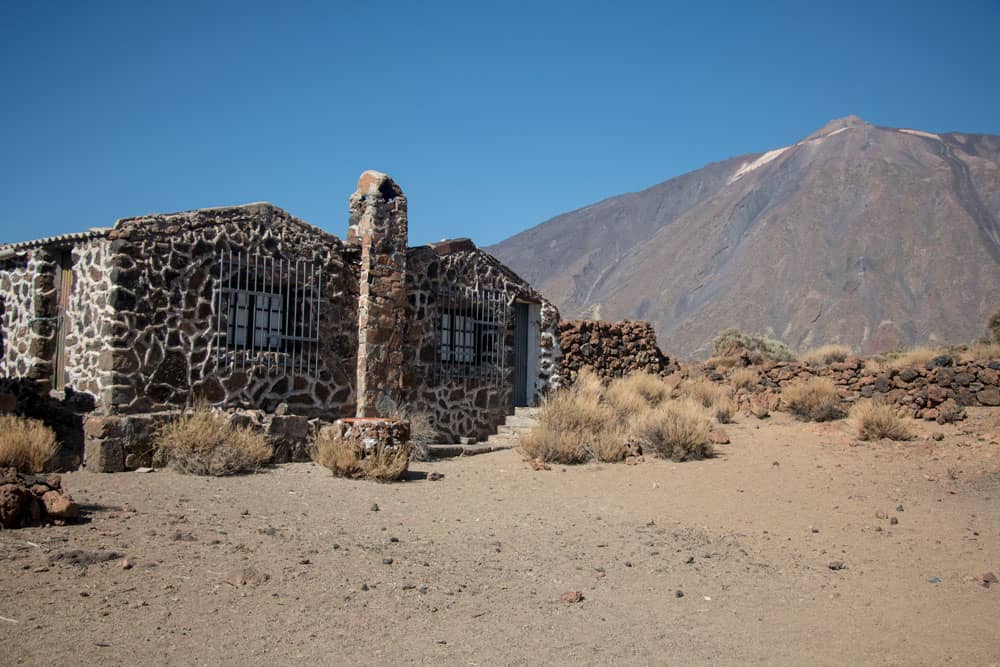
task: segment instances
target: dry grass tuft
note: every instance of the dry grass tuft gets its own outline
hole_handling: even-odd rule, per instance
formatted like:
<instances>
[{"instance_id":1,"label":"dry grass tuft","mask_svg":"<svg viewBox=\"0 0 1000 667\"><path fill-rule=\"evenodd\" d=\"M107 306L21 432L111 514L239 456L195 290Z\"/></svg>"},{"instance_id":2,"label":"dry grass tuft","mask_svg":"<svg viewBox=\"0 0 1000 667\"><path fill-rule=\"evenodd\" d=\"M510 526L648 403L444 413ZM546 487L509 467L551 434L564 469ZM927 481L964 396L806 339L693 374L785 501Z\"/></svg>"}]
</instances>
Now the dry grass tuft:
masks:
<instances>
[{"instance_id":1,"label":"dry grass tuft","mask_svg":"<svg viewBox=\"0 0 1000 667\"><path fill-rule=\"evenodd\" d=\"M728 380L733 388L738 390L742 389L751 391L758 385L759 379L759 375L757 371L750 367L735 368L729 375Z\"/></svg>"},{"instance_id":2,"label":"dry grass tuft","mask_svg":"<svg viewBox=\"0 0 1000 667\"><path fill-rule=\"evenodd\" d=\"M711 408L728 397L728 392L725 387L710 380L704 378L693 380L681 385L681 393L685 396L695 401L706 408Z\"/></svg>"},{"instance_id":3,"label":"dry grass tuft","mask_svg":"<svg viewBox=\"0 0 1000 667\"><path fill-rule=\"evenodd\" d=\"M411 451L411 460L418 461L427 461L430 457L428 448L439 440L430 414L425 412L413 412L407 408L399 408L386 416L409 421L410 431L409 443Z\"/></svg>"},{"instance_id":4,"label":"dry grass tuft","mask_svg":"<svg viewBox=\"0 0 1000 667\"><path fill-rule=\"evenodd\" d=\"M1000 359L1000 342L994 342L992 343L977 343L970 346L968 352L972 359L979 361L996 359Z\"/></svg>"},{"instance_id":5,"label":"dry grass tuft","mask_svg":"<svg viewBox=\"0 0 1000 667\"><path fill-rule=\"evenodd\" d=\"M813 377L803 382L798 382L785 387L782 392L782 402L786 408L801 419L812 421L830 421L844 416L840 403L840 397L833 381L828 378Z\"/></svg>"},{"instance_id":6,"label":"dry grass tuft","mask_svg":"<svg viewBox=\"0 0 1000 667\"><path fill-rule=\"evenodd\" d=\"M701 405L690 399L676 401L670 401L648 411L637 419L632 427L635 435L641 442L644 450L675 461L681 461L704 458L712 455L712 448L708 438L710 424L706 414Z\"/></svg>"},{"instance_id":7,"label":"dry grass tuft","mask_svg":"<svg viewBox=\"0 0 1000 667\"><path fill-rule=\"evenodd\" d=\"M254 431L249 426L235 427L226 416L212 411L205 405L199 405L162 427L156 435L154 460L184 474L222 476L254 471L269 460L272 454L265 434Z\"/></svg>"},{"instance_id":8,"label":"dry grass tuft","mask_svg":"<svg viewBox=\"0 0 1000 667\"><path fill-rule=\"evenodd\" d=\"M618 416L627 417L637 414L652 406L658 405L669 398L670 390L660 377L646 373L632 373L625 377L613 380L604 391L604 398Z\"/></svg>"},{"instance_id":9,"label":"dry grass tuft","mask_svg":"<svg viewBox=\"0 0 1000 667\"><path fill-rule=\"evenodd\" d=\"M12 467L23 473L38 473L43 471L45 466L57 452L59 448L54 432L40 421L16 416L0 416L0 468Z\"/></svg>"},{"instance_id":10,"label":"dry grass tuft","mask_svg":"<svg viewBox=\"0 0 1000 667\"><path fill-rule=\"evenodd\" d=\"M846 345L832 344L828 344L808 351L800 357L801 361L814 365L827 365L838 362L843 362L852 354L852 350Z\"/></svg>"},{"instance_id":11,"label":"dry grass tuft","mask_svg":"<svg viewBox=\"0 0 1000 667\"><path fill-rule=\"evenodd\" d=\"M909 440L914 437L914 433L908 422L898 416L892 406L872 400L864 400L854 404L849 413L849 418L858 435L861 440L874 440L882 438L888 438L894 440Z\"/></svg>"},{"instance_id":12,"label":"dry grass tuft","mask_svg":"<svg viewBox=\"0 0 1000 667\"><path fill-rule=\"evenodd\" d=\"M714 403L712 410L717 421L721 424L727 424L732 422L733 416L737 410L735 402L728 396L724 396Z\"/></svg>"},{"instance_id":13,"label":"dry grass tuft","mask_svg":"<svg viewBox=\"0 0 1000 667\"><path fill-rule=\"evenodd\" d=\"M615 414L611 407L601 401L600 391L595 392L593 384L587 383L581 385L579 381L571 387L565 388L546 397L539 415L539 425L521 437L520 447L529 458L539 458L544 461L568 464L581 463L588 460L599 450L610 460L614 460L614 447L600 441L607 436L608 427L615 423ZM624 458L624 442L620 447Z\"/></svg>"},{"instance_id":14,"label":"dry grass tuft","mask_svg":"<svg viewBox=\"0 0 1000 667\"><path fill-rule=\"evenodd\" d=\"M891 357L887 363L888 367L897 369L910 368L920 368L924 366L935 358L941 356L951 356L951 354L946 348L923 346L919 346L901 352Z\"/></svg>"},{"instance_id":15,"label":"dry grass tuft","mask_svg":"<svg viewBox=\"0 0 1000 667\"><path fill-rule=\"evenodd\" d=\"M311 446L310 453L315 462L331 470L335 476L386 482L398 480L407 471L411 454L408 447L402 446L389 447L378 445L362 455L354 443L343 438L334 428L326 427L319 432Z\"/></svg>"}]
</instances>

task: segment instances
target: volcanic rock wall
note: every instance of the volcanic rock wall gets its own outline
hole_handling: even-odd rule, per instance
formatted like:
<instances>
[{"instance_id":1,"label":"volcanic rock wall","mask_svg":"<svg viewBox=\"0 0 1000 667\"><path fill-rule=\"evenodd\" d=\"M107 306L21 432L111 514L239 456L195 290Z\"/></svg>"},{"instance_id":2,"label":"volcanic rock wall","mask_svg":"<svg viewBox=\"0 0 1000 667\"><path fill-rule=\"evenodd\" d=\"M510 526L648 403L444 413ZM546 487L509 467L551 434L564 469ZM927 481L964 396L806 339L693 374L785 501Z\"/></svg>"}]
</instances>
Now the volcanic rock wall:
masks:
<instances>
[{"instance_id":1,"label":"volcanic rock wall","mask_svg":"<svg viewBox=\"0 0 1000 667\"><path fill-rule=\"evenodd\" d=\"M223 407L247 407L271 410L285 402L293 413L320 416L345 416L354 414L357 347L357 263L339 239L297 219L269 204L253 204L242 206L121 220L109 234L113 285L109 300L112 311L108 348L101 357L101 369L108 373L109 385L102 389L102 403L107 412L128 413L151 412L175 409L198 397ZM295 261L300 259L317 263L322 268L323 304L319 326L319 368L309 373L274 373L264 369L263 362L252 360L244 365L227 364L225 353L221 354L215 304L220 255L223 250Z\"/></svg>"},{"instance_id":2,"label":"volcanic rock wall","mask_svg":"<svg viewBox=\"0 0 1000 667\"><path fill-rule=\"evenodd\" d=\"M110 321L114 313L110 303L111 286L110 242L105 239L94 239L75 245L72 250L72 286L64 316L67 329L65 344L66 364L66 385L75 391L86 392L95 397L99 396L105 379L100 367L101 353L107 348L108 332L105 325Z\"/></svg>"},{"instance_id":3,"label":"volcanic rock wall","mask_svg":"<svg viewBox=\"0 0 1000 667\"><path fill-rule=\"evenodd\" d=\"M608 380L635 372L643 372L658 375L666 375L676 370L677 366L658 347L653 326L646 321L627 321L611 322L588 320L565 320L558 324L558 342L562 353L561 368L566 384L572 384L582 368L590 369L603 379Z\"/></svg>"},{"instance_id":4,"label":"volcanic rock wall","mask_svg":"<svg viewBox=\"0 0 1000 667\"><path fill-rule=\"evenodd\" d=\"M40 382L46 389L51 379L56 329L57 302L55 280L57 268L56 257L43 249L32 249L19 258L11 258L0 263L0 294L4 295L2 328L4 339L0 345L3 351L0 370L7 378L29 378Z\"/></svg>"},{"instance_id":5,"label":"volcanic rock wall","mask_svg":"<svg viewBox=\"0 0 1000 667\"><path fill-rule=\"evenodd\" d=\"M819 366L814 366L799 362L781 362L761 367L759 383L754 394L770 394L772 409L779 403L778 391L792 383L802 381L815 376L830 378L837 386L845 405L863 398L876 398L897 406L902 414L912 417L945 422L963 418L962 408L970 406L1000 406L1000 360L976 360L941 357L923 367L896 369L867 368L861 359L849 358L845 362ZM737 399L746 410L760 398L738 394ZM718 380L725 379L721 373L710 373L709 377Z\"/></svg>"}]
</instances>

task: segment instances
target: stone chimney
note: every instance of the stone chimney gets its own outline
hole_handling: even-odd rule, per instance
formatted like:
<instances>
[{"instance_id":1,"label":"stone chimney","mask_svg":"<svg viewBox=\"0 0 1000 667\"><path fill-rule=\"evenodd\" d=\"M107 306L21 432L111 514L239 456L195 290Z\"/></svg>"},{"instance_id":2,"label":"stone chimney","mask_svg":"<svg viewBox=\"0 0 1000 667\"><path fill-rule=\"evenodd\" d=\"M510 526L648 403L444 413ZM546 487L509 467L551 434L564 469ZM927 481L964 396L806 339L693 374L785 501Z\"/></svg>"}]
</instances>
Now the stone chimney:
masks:
<instances>
[{"instance_id":1,"label":"stone chimney","mask_svg":"<svg viewBox=\"0 0 1000 667\"><path fill-rule=\"evenodd\" d=\"M359 246L361 253L360 282L358 310L357 417L387 417L400 403L402 391L403 363L403 341L406 303L405 288L406 254L408 239L407 200L401 189L388 175L375 171L365 171L359 178L357 190L350 198L350 221L346 242Z\"/></svg>"}]
</instances>

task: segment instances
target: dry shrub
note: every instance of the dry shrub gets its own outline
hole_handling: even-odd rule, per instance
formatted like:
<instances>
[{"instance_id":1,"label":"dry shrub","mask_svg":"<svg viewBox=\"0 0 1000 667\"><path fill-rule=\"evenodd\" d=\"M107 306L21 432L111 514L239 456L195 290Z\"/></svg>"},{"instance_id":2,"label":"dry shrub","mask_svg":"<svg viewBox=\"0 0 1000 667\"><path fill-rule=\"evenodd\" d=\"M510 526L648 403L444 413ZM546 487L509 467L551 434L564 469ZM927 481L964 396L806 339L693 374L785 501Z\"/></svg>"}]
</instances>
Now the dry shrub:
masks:
<instances>
[{"instance_id":1,"label":"dry shrub","mask_svg":"<svg viewBox=\"0 0 1000 667\"><path fill-rule=\"evenodd\" d=\"M609 426L615 424L615 416L611 407L601 401L600 392L595 392L592 384L581 385L579 379L575 385L558 391L546 397L539 415L539 424L521 438L520 447L527 456L545 461L569 464L587 462L598 450L613 461L614 447L602 441L608 434ZM621 457L624 457L624 441L621 446Z\"/></svg>"},{"instance_id":2,"label":"dry shrub","mask_svg":"<svg viewBox=\"0 0 1000 667\"><path fill-rule=\"evenodd\" d=\"M871 374L876 374L885 372L889 367L889 363L884 355L877 355L864 360L864 367L865 371Z\"/></svg>"},{"instance_id":3,"label":"dry shrub","mask_svg":"<svg viewBox=\"0 0 1000 667\"><path fill-rule=\"evenodd\" d=\"M827 365L838 362L843 362L852 354L852 350L846 345L834 344L828 344L810 350L801 356L801 360L809 364L818 365Z\"/></svg>"},{"instance_id":4,"label":"dry shrub","mask_svg":"<svg viewBox=\"0 0 1000 667\"><path fill-rule=\"evenodd\" d=\"M704 366L706 367L718 369L726 369L733 368L740 359L736 356L714 356L709 358L704 362Z\"/></svg>"},{"instance_id":5,"label":"dry shrub","mask_svg":"<svg viewBox=\"0 0 1000 667\"><path fill-rule=\"evenodd\" d=\"M967 353L975 360L979 361L996 359L1000 359L1000 342L992 343L977 343L970 346Z\"/></svg>"},{"instance_id":6,"label":"dry shrub","mask_svg":"<svg viewBox=\"0 0 1000 667\"><path fill-rule=\"evenodd\" d=\"M408 421L410 426L409 444L411 449L411 460L420 461L430 460L429 446L438 442L437 431L433 424L431 414L424 412L414 412L407 408L399 408L387 416Z\"/></svg>"},{"instance_id":7,"label":"dry shrub","mask_svg":"<svg viewBox=\"0 0 1000 667\"><path fill-rule=\"evenodd\" d=\"M914 433L906 421L898 416L892 406L884 403L872 400L863 400L856 403L849 412L849 417L861 440L873 440L883 438L888 438L894 440L909 440L914 437Z\"/></svg>"},{"instance_id":8,"label":"dry shrub","mask_svg":"<svg viewBox=\"0 0 1000 667\"><path fill-rule=\"evenodd\" d=\"M835 384L829 378L813 377L807 380L794 383L784 388L782 392L782 402L787 409L801 419L813 421L827 421L843 417L843 412L840 405L840 398Z\"/></svg>"},{"instance_id":9,"label":"dry shrub","mask_svg":"<svg viewBox=\"0 0 1000 667\"><path fill-rule=\"evenodd\" d=\"M918 368L923 367L935 358L942 356L951 356L951 353L946 349L938 347L919 346L898 353L892 356L887 363L888 367L897 369L910 368Z\"/></svg>"},{"instance_id":10,"label":"dry shrub","mask_svg":"<svg viewBox=\"0 0 1000 667\"><path fill-rule=\"evenodd\" d=\"M584 368L579 371L575 380L571 388L573 392L588 400L599 401L604 392L604 384L600 377L590 368Z\"/></svg>"},{"instance_id":11,"label":"dry shrub","mask_svg":"<svg viewBox=\"0 0 1000 667\"><path fill-rule=\"evenodd\" d=\"M40 421L16 416L0 416L0 468L11 467L22 473L39 473L58 451L59 447L54 432Z\"/></svg>"},{"instance_id":12,"label":"dry shrub","mask_svg":"<svg viewBox=\"0 0 1000 667\"><path fill-rule=\"evenodd\" d=\"M708 438L710 424L704 409L701 405L690 399L684 399L676 401L670 401L648 411L636 420L632 428L635 435L643 445L644 450L675 461L680 461L705 458L712 455L712 448Z\"/></svg>"},{"instance_id":13,"label":"dry shrub","mask_svg":"<svg viewBox=\"0 0 1000 667\"><path fill-rule=\"evenodd\" d=\"M759 334L747 334L734 327L722 331L713 341L713 348L716 356L731 356L745 352L750 353L751 358L756 360L791 361L795 358L789 347L781 341Z\"/></svg>"},{"instance_id":14,"label":"dry shrub","mask_svg":"<svg viewBox=\"0 0 1000 667\"><path fill-rule=\"evenodd\" d=\"M707 379L703 378L684 383L681 387L681 393L685 396L695 401L706 408L711 408L728 397L728 393L726 388Z\"/></svg>"},{"instance_id":15,"label":"dry shrub","mask_svg":"<svg viewBox=\"0 0 1000 667\"><path fill-rule=\"evenodd\" d=\"M759 375L757 371L750 367L741 367L731 371L728 378L730 385L735 389L753 390L757 385L759 381Z\"/></svg>"},{"instance_id":16,"label":"dry shrub","mask_svg":"<svg viewBox=\"0 0 1000 667\"><path fill-rule=\"evenodd\" d=\"M330 469L335 476L346 477L354 479L362 478L374 481L386 482L398 480L407 470L411 454L408 447L377 445L366 452L364 457L353 442L343 437L333 428L328 427L321 430L317 435L310 448L311 458L318 464Z\"/></svg>"},{"instance_id":17,"label":"dry shrub","mask_svg":"<svg viewBox=\"0 0 1000 667\"><path fill-rule=\"evenodd\" d=\"M647 373L637 372L612 381L604 391L604 397L618 416L626 418L639 413L652 406L658 405L669 398L670 390L660 377Z\"/></svg>"},{"instance_id":18,"label":"dry shrub","mask_svg":"<svg viewBox=\"0 0 1000 667\"><path fill-rule=\"evenodd\" d=\"M253 430L248 426L237 427L223 414L213 411L205 405L198 405L162 427L156 435L154 461L184 474L222 476L254 471L269 460L272 454L265 434Z\"/></svg>"},{"instance_id":19,"label":"dry shrub","mask_svg":"<svg viewBox=\"0 0 1000 667\"><path fill-rule=\"evenodd\" d=\"M732 418L736 411L736 404L729 396L725 395L715 402L712 409L716 419L721 424L727 424L732 422Z\"/></svg>"}]
</instances>

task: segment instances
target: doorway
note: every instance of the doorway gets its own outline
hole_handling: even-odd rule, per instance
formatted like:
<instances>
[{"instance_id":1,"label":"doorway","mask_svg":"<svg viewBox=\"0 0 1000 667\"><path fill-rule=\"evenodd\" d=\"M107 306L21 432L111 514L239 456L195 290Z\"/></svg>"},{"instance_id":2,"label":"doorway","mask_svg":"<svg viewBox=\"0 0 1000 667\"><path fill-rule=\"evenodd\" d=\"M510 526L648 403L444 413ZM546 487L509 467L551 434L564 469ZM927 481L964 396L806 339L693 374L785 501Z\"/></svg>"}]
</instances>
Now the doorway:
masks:
<instances>
[{"instance_id":1,"label":"doorway","mask_svg":"<svg viewBox=\"0 0 1000 667\"><path fill-rule=\"evenodd\" d=\"M522 407L534 405L536 398L535 381L538 375L539 340L540 330L540 304L524 302L515 302L513 361L513 376L512 399L514 407Z\"/></svg>"}]
</instances>

